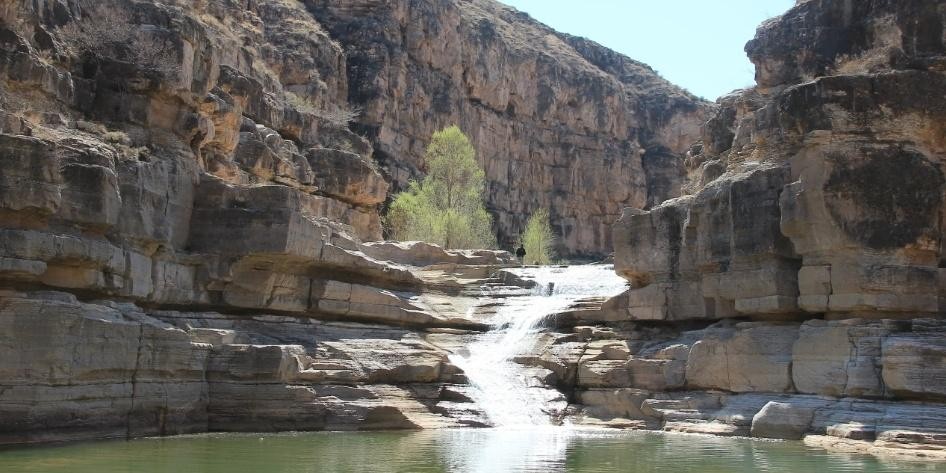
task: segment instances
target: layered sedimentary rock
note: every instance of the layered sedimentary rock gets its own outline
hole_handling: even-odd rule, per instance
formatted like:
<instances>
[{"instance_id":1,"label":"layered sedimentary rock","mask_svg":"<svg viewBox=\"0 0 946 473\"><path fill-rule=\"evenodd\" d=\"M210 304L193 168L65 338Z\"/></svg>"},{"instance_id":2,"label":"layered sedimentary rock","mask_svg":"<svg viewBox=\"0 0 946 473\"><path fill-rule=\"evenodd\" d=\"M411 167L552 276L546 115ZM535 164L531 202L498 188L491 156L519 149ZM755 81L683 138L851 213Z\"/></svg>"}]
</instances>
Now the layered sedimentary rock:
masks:
<instances>
[{"instance_id":1,"label":"layered sedimentary rock","mask_svg":"<svg viewBox=\"0 0 946 473\"><path fill-rule=\"evenodd\" d=\"M563 255L610 253L610 227L624 207L648 207L679 194L683 178L682 156L712 106L663 80L652 69L584 39L562 35L493 0L407 3L368 1L266 1L247 6L228 0L204 3L121 0L102 2L62 1L9 3L4 10L6 76L12 81L5 98L3 132L17 135L39 125L77 130L109 138L112 153L140 163L143 147L166 165L168 155L191 156L201 170L236 184L275 182L326 198L319 209L331 219L353 225L362 237L376 239L381 235L376 209L394 190L423 175L423 151L433 131L456 122L472 137L488 180L488 201L502 244L511 246L532 211L549 208ZM95 43L115 36L95 29L91 42L65 33L72 24L103 18L129 20L115 27L131 41L145 41L154 58L118 54L120 60L77 50L76 43ZM347 128L352 118L366 139ZM143 71L137 61L154 67ZM113 16L126 9L134 14Z\"/></svg>"},{"instance_id":2,"label":"layered sedimentary rock","mask_svg":"<svg viewBox=\"0 0 946 473\"><path fill-rule=\"evenodd\" d=\"M135 62L140 56L76 50L67 27L90 13L74 1L0 2L0 443L243 430L386 429L482 425L485 421L448 356L469 342L496 301L475 302L480 286L529 285L509 274L490 277L512 257L493 251L450 252L422 243L368 242L382 236L378 211L392 189L422 172L423 139L438 127L456 121L475 139L490 180L490 203L503 236L515 235L529 210L548 205L569 251L595 253L611 246L606 228L621 207L630 206L614 230L617 271L632 283L627 293L608 301L589 300L554 318L560 329L545 334L535 352L518 355L540 387L577 422L616 427L798 439L814 444L877 453L897 451L941 457L946 421L946 329L941 320L946 92L943 2L807 0L764 26L747 48L758 69L758 87L722 98L693 146L694 125L708 108L634 63L586 41L557 34L510 9L483 0L398 3L369 1L134 2L126 27L161 46L158 62ZM354 129L347 126L353 104L365 107Z\"/></svg>"},{"instance_id":3,"label":"layered sedimentary rock","mask_svg":"<svg viewBox=\"0 0 946 473\"><path fill-rule=\"evenodd\" d=\"M615 230L617 267L637 285L621 305L632 319L677 320L822 314L829 316L911 317L940 314L941 213L944 207L944 119L946 115L942 5L938 2L882 2L853 4L830 1L808 1L763 26L746 48L757 67L758 87L722 98L720 111L705 125L702 144L694 147L687 161L691 174L690 195L669 201L649 212L627 211Z\"/></svg>"},{"instance_id":4,"label":"layered sedimentary rock","mask_svg":"<svg viewBox=\"0 0 946 473\"><path fill-rule=\"evenodd\" d=\"M372 157L372 144L346 127L347 91L345 54L299 2L3 2L0 8L0 420L0 444L229 430L412 428L461 424L438 405L444 386L461 381L444 351L423 340L429 330L481 330L483 325L443 299L450 295L463 304L462 282L486 280L492 269L512 261L510 254L495 251L453 252L418 244L363 244L381 237L379 209L391 189ZM148 50L154 57L143 57L117 41Z\"/></svg>"},{"instance_id":5,"label":"layered sedimentary rock","mask_svg":"<svg viewBox=\"0 0 946 473\"><path fill-rule=\"evenodd\" d=\"M577 361L577 397L587 418L622 424L633 422L664 430L796 439L812 434L811 443L864 452L912 451L941 458L946 409L943 396L943 229L946 153L946 36L946 5L938 1L859 2L804 0L784 15L763 24L746 49L757 68L757 87L725 96L687 156L688 179L683 195L648 210L628 209L614 228L616 271L630 281L631 288L596 312L578 311L561 318L565 322L606 324L618 329L594 344L620 345L621 356Z\"/></svg>"},{"instance_id":6,"label":"layered sedimentary rock","mask_svg":"<svg viewBox=\"0 0 946 473\"><path fill-rule=\"evenodd\" d=\"M497 251L449 251L419 243L383 243L380 213L392 190L421 173L422 144L436 128L457 122L475 139L490 182L490 200L502 237L515 237L529 211L550 206L567 253L601 253L611 248L608 227L624 205L643 207L679 193L683 172L681 155L709 106L659 78L651 69L583 40L559 35L520 14L491 2L310 2L286 1L13 0L0 2L0 417L0 444L222 430L417 428L481 423L477 410L453 385L465 381L429 337L451 347L485 326L470 309L481 284L513 258Z\"/></svg>"},{"instance_id":7,"label":"layered sedimentary rock","mask_svg":"<svg viewBox=\"0 0 946 473\"><path fill-rule=\"evenodd\" d=\"M323 322L302 316L255 315L251 317L210 312L146 311L131 303L102 302L83 303L66 293L5 293L0 300L0 338L5 356L0 373L0 443L9 444L99 438L119 438L212 431L249 431L407 429L459 426L477 422L476 407L450 397L448 387L463 381L443 350L425 341L426 333L389 326Z\"/></svg>"},{"instance_id":8,"label":"layered sedimentary rock","mask_svg":"<svg viewBox=\"0 0 946 473\"><path fill-rule=\"evenodd\" d=\"M644 208L678 195L683 176L682 155L695 137L710 106L659 77L652 69L592 42L553 31L520 12L491 0L398 2L371 0L308 0L304 2L347 52L350 99L365 109L357 128L364 131L374 144L376 158L399 187L423 173L423 153L431 132L454 123L472 138L488 182L488 207L495 214L501 244L512 246L530 214L538 208L548 208L564 254L599 254L611 251L610 227L624 207Z\"/></svg>"}]
</instances>

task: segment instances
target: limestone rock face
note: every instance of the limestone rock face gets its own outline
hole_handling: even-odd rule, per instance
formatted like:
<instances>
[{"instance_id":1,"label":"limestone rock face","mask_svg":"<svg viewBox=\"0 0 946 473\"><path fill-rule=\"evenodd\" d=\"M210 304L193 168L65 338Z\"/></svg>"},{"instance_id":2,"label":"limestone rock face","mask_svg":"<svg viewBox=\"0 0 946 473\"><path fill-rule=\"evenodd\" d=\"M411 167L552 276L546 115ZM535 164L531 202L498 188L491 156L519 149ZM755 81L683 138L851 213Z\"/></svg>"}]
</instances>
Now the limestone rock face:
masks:
<instances>
[{"instance_id":1,"label":"limestone rock face","mask_svg":"<svg viewBox=\"0 0 946 473\"><path fill-rule=\"evenodd\" d=\"M542 352L564 354L578 346L578 376L573 386L577 401L575 422L589 425L786 439L799 439L810 435L828 437L822 443L838 442L866 453L877 447L905 455L942 457L941 435L943 431L946 408L942 403L942 341L945 327L939 319L889 320L850 319L835 321L813 320L802 322L720 322L704 329L682 331L670 325L648 329L636 326L599 332L606 337L589 336L589 326L574 329L583 341L558 342Z\"/></svg>"},{"instance_id":2,"label":"limestone rock face","mask_svg":"<svg viewBox=\"0 0 946 473\"><path fill-rule=\"evenodd\" d=\"M166 435L209 431L233 431L406 429L462 426L454 410L477 411L469 402L458 402L442 392L458 380L456 368L449 362L446 351L426 341L423 333L387 326L318 321L311 318L260 314L252 317L205 312L145 311L133 304L108 302L82 303L66 292L11 293L0 295L0 342L4 356L0 369L0 443L12 444L84 439Z\"/></svg>"},{"instance_id":3,"label":"limestone rock face","mask_svg":"<svg viewBox=\"0 0 946 473\"><path fill-rule=\"evenodd\" d=\"M395 189L422 175L423 146L434 130L457 122L474 139L489 182L489 203L504 244L517 236L531 210L549 207L565 254L610 252L610 225L624 206L645 207L679 194L683 178L682 155L711 106L663 80L652 69L582 39L563 36L492 0L405 2L176 0L0 1L0 375L0 444L225 430L390 429L482 425L476 406L453 395L464 376L427 337L432 330L450 347L486 325L470 310L482 284L504 284L490 275L514 259L504 251L449 251L422 243L382 243L381 211ZM126 51L95 37L75 38L102 17L106 10ZM555 361L534 373L537 380L575 382L578 364ZM134 46L143 44L153 57L141 57ZM565 408L562 395L550 390L550 398Z\"/></svg>"},{"instance_id":4,"label":"limestone rock face","mask_svg":"<svg viewBox=\"0 0 946 473\"><path fill-rule=\"evenodd\" d=\"M746 46L746 51L757 67L756 79L760 86L767 87L800 83L822 76L849 73L874 72L888 69L937 68L946 57L946 48L942 34L943 11L939 2L918 0L849 3L830 0L802 1L778 20L761 26L755 39ZM793 34L799 31L806 31L804 36Z\"/></svg>"},{"instance_id":5,"label":"limestone rock face","mask_svg":"<svg viewBox=\"0 0 946 473\"><path fill-rule=\"evenodd\" d=\"M943 239L942 213L946 210L946 67L946 1L887 1L799 0L789 12L762 25L746 49L756 66L757 86L721 97L685 160L687 175L681 196L645 209L627 208L613 229L616 271L630 282L630 289L594 310L571 311L561 325L580 323L574 330L586 348L578 362L576 423L709 434L801 439L810 444L852 452L943 459L944 408ZM603 346L625 346L620 356L603 356ZM563 344L544 349L546 354L565 352Z\"/></svg>"},{"instance_id":6,"label":"limestone rock face","mask_svg":"<svg viewBox=\"0 0 946 473\"><path fill-rule=\"evenodd\" d=\"M738 180L718 180L697 195L671 200L648 212L628 208L615 227L615 239L621 243L616 254L615 268L632 282L632 287L626 294L611 301L607 306L633 320L661 320L718 319L747 316L776 317L797 311L797 265L790 242L779 233L778 205L780 188L789 176L785 168L760 166L740 174Z\"/></svg>"},{"instance_id":7,"label":"limestone rock face","mask_svg":"<svg viewBox=\"0 0 946 473\"><path fill-rule=\"evenodd\" d=\"M799 328L799 335L793 348L792 376L796 389L803 393L829 395L839 397L881 397L885 395L884 384L881 378L881 359L885 365L890 361L883 358L882 345L892 333L897 332L897 325L888 323L866 323L856 320L829 322L813 320L805 323Z\"/></svg>"},{"instance_id":8,"label":"limestone rock face","mask_svg":"<svg viewBox=\"0 0 946 473\"><path fill-rule=\"evenodd\" d=\"M694 388L715 389L736 392L783 392L792 390L790 351L797 334L797 328L790 326L755 325L746 327L738 327L734 330L708 330L702 339L692 345L687 361L687 385Z\"/></svg>"},{"instance_id":9,"label":"limestone rock face","mask_svg":"<svg viewBox=\"0 0 946 473\"><path fill-rule=\"evenodd\" d=\"M905 336L890 337L884 340L882 377L885 385L890 392L903 397L917 399L943 399L946 394L944 387L944 377L946 366L943 355L946 348L940 335L936 330L926 333L916 333Z\"/></svg>"},{"instance_id":10,"label":"limestone rock face","mask_svg":"<svg viewBox=\"0 0 946 473\"><path fill-rule=\"evenodd\" d=\"M22 297L0 298L0 331L4 355L0 396L0 416L4 420L0 429L0 443L38 442L71 439L179 434L206 430L208 393L203 374L212 346L192 342L185 332L151 317L129 304L108 306L78 303L73 296L62 293L40 293Z\"/></svg>"},{"instance_id":11,"label":"limestone rock face","mask_svg":"<svg viewBox=\"0 0 946 473\"><path fill-rule=\"evenodd\" d=\"M492 0L458 1L385 2L373 0L306 0L305 4L347 52L349 98L365 109L356 128L365 131L375 146L375 155L398 188L423 173L423 152L431 132L455 123L472 138L488 180L488 208L496 215L501 245L511 245L523 229L528 215L540 207L548 208L565 253L598 254L611 251L610 227L625 206L643 208L677 195L682 181L682 155L696 136L709 105L661 79L653 70L590 41L554 32L520 12Z\"/></svg>"},{"instance_id":12,"label":"limestone rock face","mask_svg":"<svg viewBox=\"0 0 946 473\"><path fill-rule=\"evenodd\" d=\"M628 209L615 227L616 269L634 283L633 289L610 305L615 313L632 320L711 320L738 316L762 319L825 315L831 318L862 317L922 317L941 313L942 212L946 203L946 149L942 124L946 115L943 25L946 21L941 2L851 2L822 0L802 2L785 14L764 24L746 48L757 69L757 87L720 98L718 110L703 128L702 145L693 146L686 160L689 178L683 196L646 211Z\"/></svg>"}]
</instances>

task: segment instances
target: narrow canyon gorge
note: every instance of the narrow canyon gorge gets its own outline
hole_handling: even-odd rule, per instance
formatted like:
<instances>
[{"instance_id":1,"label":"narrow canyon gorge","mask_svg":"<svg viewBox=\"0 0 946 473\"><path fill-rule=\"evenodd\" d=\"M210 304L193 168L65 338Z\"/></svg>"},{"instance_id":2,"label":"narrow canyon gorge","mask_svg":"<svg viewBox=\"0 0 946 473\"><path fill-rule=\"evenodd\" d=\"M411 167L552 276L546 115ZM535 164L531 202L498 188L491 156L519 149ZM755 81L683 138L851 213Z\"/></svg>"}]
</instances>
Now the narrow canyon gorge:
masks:
<instances>
[{"instance_id":1,"label":"narrow canyon gorge","mask_svg":"<svg viewBox=\"0 0 946 473\"><path fill-rule=\"evenodd\" d=\"M756 69L756 85L708 102L663 79L652 68L588 40L560 33L495 0L0 0L0 446L217 432L447 429L529 423L799 440L818 448L905 458L946 459L946 0L805 0L760 26L745 50ZM471 139L487 178L486 201L501 248L513 249L532 211L548 209L559 256L598 265L522 268L503 250L447 250L422 242L386 242L383 217L393 195L424 175L424 151L433 132L456 123ZM107 44L125 41L127 50L109 51Z\"/></svg>"}]
</instances>

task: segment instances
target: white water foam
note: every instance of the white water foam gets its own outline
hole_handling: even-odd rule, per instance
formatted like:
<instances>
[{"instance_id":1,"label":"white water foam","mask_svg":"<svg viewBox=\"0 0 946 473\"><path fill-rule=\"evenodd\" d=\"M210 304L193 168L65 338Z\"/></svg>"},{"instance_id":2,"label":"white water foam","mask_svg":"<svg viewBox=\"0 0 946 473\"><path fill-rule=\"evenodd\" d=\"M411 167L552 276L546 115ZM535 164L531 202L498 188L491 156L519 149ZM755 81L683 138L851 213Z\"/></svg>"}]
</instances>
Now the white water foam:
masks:
<instances>
[{"instance_id":1,"label":"white water foam","mask_svg":"<svg viewBox=\"0 0 946 473\"><path fill-rule=\"evenodd\" d=\"M548 316L567 308L579 299L597 296L607 297L619 294L626 288L626 281L616 275L611 265L589 265L558 268L548 267L510 270L518 276L536 281L537 285L530 295L506 298L491 323L495 328L468 346L468 356L453 355L450 360L463 370L472 388L471 396L494 426L504 428L532 428L553 425L553 420L544 408L556 393L536 387L528 375L527 369L513 360L518 356L534 352L542 332L541 324Z\"/></svg>"}]
</instances>

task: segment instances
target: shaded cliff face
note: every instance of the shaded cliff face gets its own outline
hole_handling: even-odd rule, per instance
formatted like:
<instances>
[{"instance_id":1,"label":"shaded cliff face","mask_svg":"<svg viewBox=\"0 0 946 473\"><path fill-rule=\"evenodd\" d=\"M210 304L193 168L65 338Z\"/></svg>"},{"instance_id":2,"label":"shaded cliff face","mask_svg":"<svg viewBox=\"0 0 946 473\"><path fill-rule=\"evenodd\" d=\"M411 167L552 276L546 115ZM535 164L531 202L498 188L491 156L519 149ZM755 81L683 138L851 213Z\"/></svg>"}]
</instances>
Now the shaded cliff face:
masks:
<instances>
[{"instance_id":1,"label":"shaded cliff face","mask_svg":"<svg viewBox=\"0 0 946 473\"><path fill-rule=\"evenodd\" d=\"M757 87L720 98L719 108L703 127L702 140L687 153L685 195L646 211L628 208L615 226L616 270L632 283L628 292L607 302L602 312L576 315L580 322L632 327L618 338L630 351L621 363L589 360L586 369L592 381L580 396L589 416L601 419L624 415L662 426L663 430L799 439L818 445L869 453L926 450L941 458L941 448L929 440L944 426L943 398L946 346L943 342L943 212L946 207L946 68L946 1L855 2L839 0L808 0L761 26L746 49L757 68ZM882 401L920 400L932 403L919 409ZM636 323L661 322L655 333ZM680 389L691 391L681 395L661 393Z\"/></svg>"},{"instance_id":2,"label":"shaded cliff face","mask_svg":"<svg viewBox=\"0 0 946 473\"><path fill-rule=\"evenodd\" d=\"M464 1L430 0L403 2L368 0L307 0L306 5L347 52L350 99L365 109L357 124L374 143L375 156L398 188L423 174L423 152L432 132L454 123L472 138L488 179L488 206L495 215L501 244L511 245L522 230L530 213L541 207L549 208L563 254L598 254L611 251L610 227L624 207L646 207L677 195L682 176L681 155L698 134L698 128L710 106L660 78L653 70L594 43L555 32L522 13L491 0Z\"/></svg>"},{"instance_id":3,"label":"shaded cliff face","mask_svg":"<svg viewBox=\"0 0 946 473\"><path fill-rule=\"evenodd\" d=\"M648 210L627 209L614 228L615 267L632 284L627 292L606 302L601 311L576 311L558 318L588 343L576 351L573 340L562 337L543 350L538 364L563 366L576 375L573 387L580 407L579 422L674 431L805 440L808 444L858 452L943 459L943 448L935 439L946 425L946 344L944 334L943 212L946 206L946 1L886 1L801 0L789 12L762 25L746 49L757 68L757 87L725 96L702 130L702 139L687 153L685 194Z\"/></svg>"},{"instance_id":4,"label":"shaded cliff face","mask_svg":"<svg viewBox=\"0 0 946 473\"><path fill-rule=\"evenodd\" d=\"M618 269L638 285L623 303L630 318L672 320L753 317L912 317L942 313L941 279L946 153L946 76L944 72L946 3L939 1L857 2L809 0L762 26L746 49L757 68L758 87L721 98L719 110L704 127L702 143L686 158L690 178L685 197L670 201L649 212L628 211L615 228Z\"/></svg>"}]
</instances>

